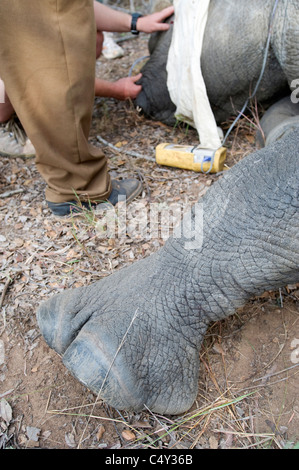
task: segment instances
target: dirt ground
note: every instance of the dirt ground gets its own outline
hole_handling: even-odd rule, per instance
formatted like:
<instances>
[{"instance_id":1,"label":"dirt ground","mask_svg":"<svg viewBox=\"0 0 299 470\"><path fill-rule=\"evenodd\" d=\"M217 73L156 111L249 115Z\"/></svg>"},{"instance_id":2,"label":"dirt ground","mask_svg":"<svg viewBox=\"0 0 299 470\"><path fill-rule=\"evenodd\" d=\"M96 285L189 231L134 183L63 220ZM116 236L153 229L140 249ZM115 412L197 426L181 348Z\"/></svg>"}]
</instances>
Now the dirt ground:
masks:
<instances>
[{"instance_id":1,"label":"dirt ground","mask_svg":"<svg viewBox=\"0 0 299 470\"><path fill-rule=\"evenodd\" d=\"M1 265L0 366L0 448L87 449L133 449L272 448L276 449L298 447L299 437L298 367L299 325L299 285L291 285L252 300L233 316L210 326L200 353L201 369L197 400L191 410L183 416L160 416L148 411L137 413L119 412L102 402L70 375L58 355L48 348L39 331L36 320L36 311L40 303L54 294L67 288L87 285L156 251L164 242L163 235L151 240L145 232L135 230L139 207L137 203L128 210L128 220L133 226L124 239L103 237L98 216L67 221L55 219L47 209L44 198L45 185L36 169L34 160L0 158L0 261ZM179 126L169 128L158 122L152 122L138 115L131 104L107 99L95 99L91 136L92 143L104 148L108 158L110 171L113 177L135 176L143 180L145 190L139 200L147 208L153 203L162 205L183 201L188 206L219 177L158 166L153 160L155 146L162 142L197 143L196 131ZM126 76L135 59L147 55L147 36L120 42L125 52L124 57L113 61L102 58L97 62L97 73L109 79ZM228 169L255 149L254 126L242 119L230 138L227 165ZM151 158L145 160L127 152L134 152ZM97 135L105 141L99 142Z\"/></svg>"}]
</instances>

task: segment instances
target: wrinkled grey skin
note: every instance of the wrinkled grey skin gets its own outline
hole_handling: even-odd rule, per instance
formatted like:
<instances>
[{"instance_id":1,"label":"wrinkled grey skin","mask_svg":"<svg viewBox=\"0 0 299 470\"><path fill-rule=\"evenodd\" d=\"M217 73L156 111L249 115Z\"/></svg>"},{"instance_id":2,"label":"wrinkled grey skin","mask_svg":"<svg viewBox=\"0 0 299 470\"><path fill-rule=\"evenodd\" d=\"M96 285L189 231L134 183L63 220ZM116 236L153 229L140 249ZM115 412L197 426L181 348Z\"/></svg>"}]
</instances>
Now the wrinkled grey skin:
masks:
<instances>
[{"instance_id":1,"label":"wrinkled grey skin","mask_svg":"<svg viewBox=\"0 0 299 470\"><path fill-rule=\"evenodd\" d=\"M115 408L139 411L146 406L154 412L165 414L179 414L189 409L196 398L199 373L199 351L206 329L211 321L220 320L232 314L250 298L269 289L274 289L299 281L299 133L294 131L287 134L277 142L243 159L214 184L199 202L203 207L203 224L196 228L203 237L203 243L194 249L188 249L188 233L185 229L188 217L182 220L182 237L170 238L158 252L92 285L67 291L52 298L40 306L37 317L41 331L48 345L60 354L65 365L77 379ZM196 205L190 212L194 217Z\"/></svg>"},{"instance_id":2,"label":"wrinkled grey skin","mask_svg":"<svg viewBox=\"0 0 299 470\"><path fill-rule=\"evenodd\" d=\"M278 140L286 133L293 129L298 129L299 133L299 104L291 101L290 97L288 95L270 107L263 116L260 121L260 128L257 133L257 141L260 146L269 145Z\"/></svg>"},{"instance_id":3,"label":"wrinkled grey skin","mask_svg":"<svg viewBox=\"0 0 299 470\"><path fill-rule=\"evenodd\" d=\"M228 0L211 0L204 38L201 61L202 71L211 105L217 122L220 124L241 110L246 100L252 93L261 72L274 0L239 0L235 2ZM267 64L264 75L256 96L259 103L267 106L290 93L290 87L293 80L299 78L299 0L279 0L275 16ZM166 67L168 51L172 34L172 26L167 33L155 33L150 40L150 49L151 57L142 70L143 76L140 82L144 88L136 99L136 104L147 116L170 125L175 123L174 113L175 107L170 99L166 82L167 78ZM299 117L296 118L299 125Z\"/></svg>"}]
</instances>

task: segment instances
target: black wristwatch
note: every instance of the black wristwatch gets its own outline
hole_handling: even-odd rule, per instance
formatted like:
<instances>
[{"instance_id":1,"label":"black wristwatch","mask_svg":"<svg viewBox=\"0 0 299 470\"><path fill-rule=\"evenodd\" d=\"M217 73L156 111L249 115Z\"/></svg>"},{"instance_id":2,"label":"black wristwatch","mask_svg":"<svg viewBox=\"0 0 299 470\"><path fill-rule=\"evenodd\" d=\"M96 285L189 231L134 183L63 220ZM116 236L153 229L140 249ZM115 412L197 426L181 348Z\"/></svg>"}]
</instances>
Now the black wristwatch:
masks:
<instances>
[{"instance_id":1,"label":"black wristwatch","mask_svg":"<svg viewBox=\"0 0 299 470\"><path fill-rule=\"evenodd\" d=\"M139 32L137 29L137 22L138 18L142 17L143 15L138 13L134 13L132 14L131 29L131 33L138 36Z\"/></svg>"}]
</instances>

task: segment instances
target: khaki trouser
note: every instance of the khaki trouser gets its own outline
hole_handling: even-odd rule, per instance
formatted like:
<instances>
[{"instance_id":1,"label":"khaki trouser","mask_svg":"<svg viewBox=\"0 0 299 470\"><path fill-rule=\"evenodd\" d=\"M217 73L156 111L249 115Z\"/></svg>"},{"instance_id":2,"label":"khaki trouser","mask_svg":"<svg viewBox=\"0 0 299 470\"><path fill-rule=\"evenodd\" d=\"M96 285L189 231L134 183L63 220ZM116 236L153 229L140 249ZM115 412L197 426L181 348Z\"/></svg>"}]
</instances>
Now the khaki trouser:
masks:
<instances>
[{"instance_id":1,"label":"khaki trouser","mask_svg":"<svg viewBox=\"0 0 299 470\"><path fill-rule=\"evenodd\" d=\"M36 166L47 183L46 200L53 202L63 202L75 199L75 192L81 199L102 200L110 194L110 180L107 170L107 161L102 151L88 143L94 96L96 32L92 0L0 0L0 75L5 84L6 91L16 112L36 150Z\"/></svg>"}]
</instances>

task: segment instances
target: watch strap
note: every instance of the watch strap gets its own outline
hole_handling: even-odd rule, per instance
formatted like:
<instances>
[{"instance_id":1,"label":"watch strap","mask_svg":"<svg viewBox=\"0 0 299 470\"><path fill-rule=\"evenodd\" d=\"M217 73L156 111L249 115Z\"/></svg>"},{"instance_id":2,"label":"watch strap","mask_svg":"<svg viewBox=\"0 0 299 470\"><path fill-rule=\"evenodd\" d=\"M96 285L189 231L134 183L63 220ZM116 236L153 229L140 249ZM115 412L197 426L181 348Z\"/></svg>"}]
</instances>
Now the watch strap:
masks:
<instances>
[{"instance_id":1,"label":"watch strap","mask_svg":"<svg viewBox=\"0 0 299 470\"><path fill-rule=\"evenodd\" d=\"M138 18L142 17L143 15L139 13L134 13L130 16L132 16L131 25L131 33L138 36L139 32L137 29L137 22Z\"/></svg>"}]
</instances>

